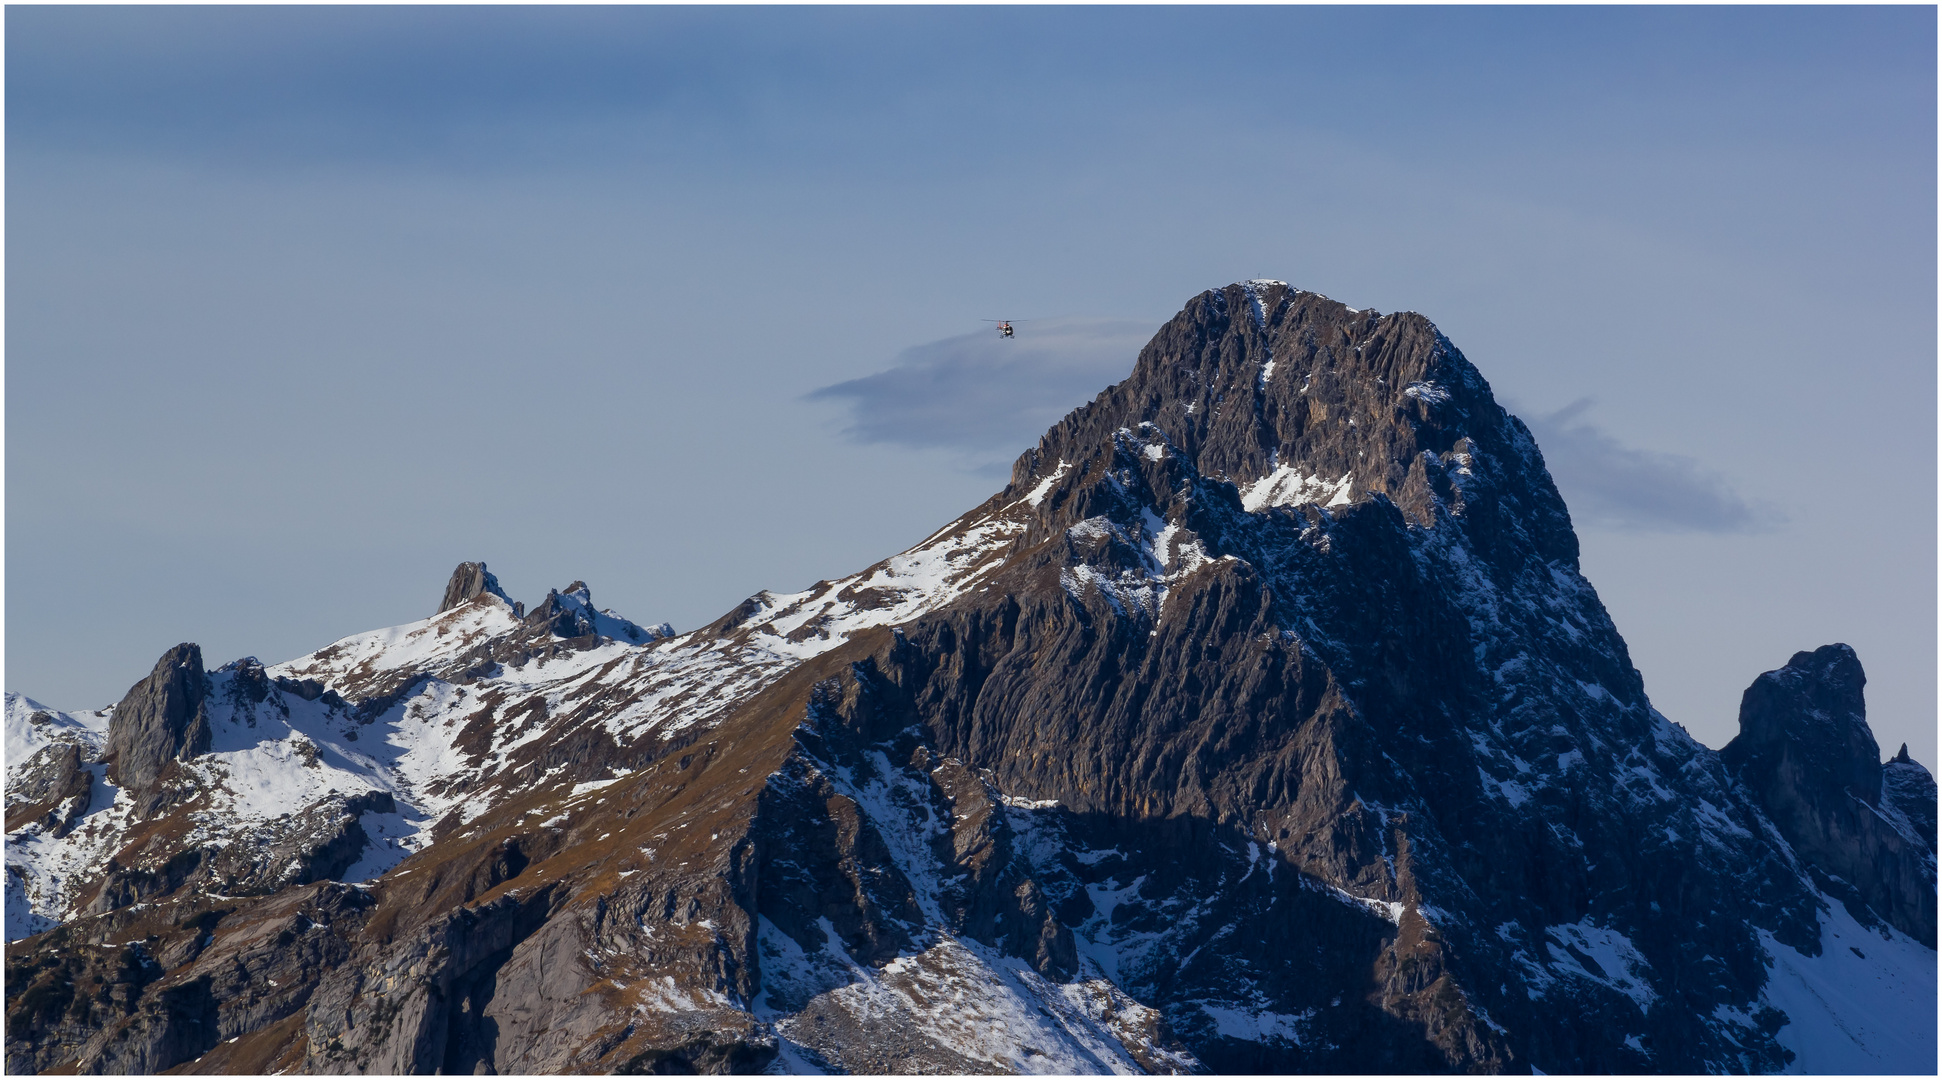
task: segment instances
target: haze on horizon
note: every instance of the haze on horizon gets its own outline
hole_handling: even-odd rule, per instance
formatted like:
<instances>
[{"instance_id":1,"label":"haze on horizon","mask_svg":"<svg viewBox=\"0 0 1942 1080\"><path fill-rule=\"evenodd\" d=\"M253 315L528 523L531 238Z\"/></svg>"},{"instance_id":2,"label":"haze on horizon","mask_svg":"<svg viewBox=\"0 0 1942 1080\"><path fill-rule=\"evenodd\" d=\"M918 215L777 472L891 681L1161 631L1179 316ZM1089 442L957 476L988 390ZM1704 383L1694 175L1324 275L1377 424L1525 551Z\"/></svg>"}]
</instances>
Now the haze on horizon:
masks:
<instances>
[{"instance_id":1,"label":"haze on horizon","mask_svg":"<svg viewBox=\"0 0 1942 1080\"><path fill-rule=\"evenodd\" d=\"M7 17L7 687L64 709L111 703L176 641L199 641L214 664L246 654L283 661L344 635L428 616L454 563L484 558L512 594L530 602L578 577L627 617L694 629L759 589L793 590L903 549L985 498L1045 424L1126 373L1144 338L1199 290L1269 276L1364 307L1425 312L1534 428L1579 527L1584 562L1661 711L1715 747L1733 735L1740 691L1797 651L1845 640L1867 666L1869 717L1886 756L1902 742L1933 768L1936 754L1936 15L1932 8L1352 8L11 8ZM980 319L1026 319L1004 343Z\"/></svg>"}]
</instances>

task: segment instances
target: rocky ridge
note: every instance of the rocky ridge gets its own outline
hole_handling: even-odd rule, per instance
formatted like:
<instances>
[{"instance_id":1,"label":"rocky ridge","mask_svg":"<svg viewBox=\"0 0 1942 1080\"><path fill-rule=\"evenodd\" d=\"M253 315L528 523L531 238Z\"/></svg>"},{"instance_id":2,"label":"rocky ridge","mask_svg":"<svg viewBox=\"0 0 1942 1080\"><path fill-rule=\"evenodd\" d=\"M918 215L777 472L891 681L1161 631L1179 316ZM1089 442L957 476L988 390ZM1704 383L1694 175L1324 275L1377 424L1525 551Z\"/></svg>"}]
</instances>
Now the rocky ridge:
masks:
<instances>
[{"instance_id":1,"label":"rocky ridge","mask_svg":"<svg viewBox=\"0 0 1942 1080\"><path fill-rule=\"evenodd\" d=\"M8 951L9 1069L234 1071L1740 1071L1934 1067L1934 781L1904 754L1883 767L1864 719L1859 661L1833 645L1755 680L1736 743L1716 754L1656 713L1578 559L1571 523L1527 428L1497 405L1478 371L1422 316L1359 311L1276 282L1248 282L1199 295L1142 350L1131 376L1049 430L996 496L910 551L796 595L758 594L709 626L682 636L598 611L579 582L525 612L478 562L460 565L432 619L355 637L274 668L247 659L207 673L179 647L111 711L65 715L8 697L8 910Z\"/></svg>"}]
</instances>

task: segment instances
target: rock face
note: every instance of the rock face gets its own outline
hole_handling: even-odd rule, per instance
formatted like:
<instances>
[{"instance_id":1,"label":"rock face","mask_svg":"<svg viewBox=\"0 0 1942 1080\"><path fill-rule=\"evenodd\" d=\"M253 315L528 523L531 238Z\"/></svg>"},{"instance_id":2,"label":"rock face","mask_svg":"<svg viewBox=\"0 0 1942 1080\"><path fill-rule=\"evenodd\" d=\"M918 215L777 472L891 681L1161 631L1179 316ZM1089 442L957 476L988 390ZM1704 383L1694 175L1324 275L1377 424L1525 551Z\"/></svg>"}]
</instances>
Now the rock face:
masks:
<instances>
[{"instance_id":1,"label":"rock face","mask_svg":"<svg viewBox=\"0 0 1942 1080\"><path fill-rule=\"evenodd\" d=\"M1771 805L1784 805L1790 796L1802 812L1857 800L1871 806L1878 804L1882 779L1880 750L1865 719L1864 690L1866 679L1860 662L1850 647L1839 643L1795 654L1786 666L1760 675L1744 693L1740 713L1741 733L1720 752L1728 767L1757 790L1777 794ZM1792 811L1776 819L1777 824L1792 825Z\"/></svg>"},{"instance_id":2,"label":"rock face","mask_svg":"<svg viewBox=\"0 0 1942 1080\"><path fill-rule=\"evenodd\" d=\"M454 571L449 581L437 612L442 613L458 607L481 595L493 595L505 600L509 605L513 603L500 586L495 576L489 573L484 562L462 562Z\"/></svg>"},{"instance_id":3,"label":"rock face","mask_svg":"<svg viewBox=\"0 0 1942 1080\"><path fill-rule=\"evenodd\" d=\"M570 640L616 639L636 644L673 636L671 627L643 628L609 611L594 608L589 587L584 582L574 581L564 590L550 590L547 597L523 618L538 636Z\"/></svg>"},{"instance_id":4,"label":"rock face","mask_svg":"<svg viewBox=\"0 0 1942 1080\"><path fill-rule=\"evenodd\" d=\"M1737 749L1715 754L1653 710L1613 623L1579 568L1569 516L1527 428L1501 408L1472 364L1421 315L1363 312L1277 282L1247 282L1197 295L1141 352L1128 378L1064 419L1017 462L1006 488L910 551L795 594L760 593L684 636L597 609L579 581L523 611L475 563L460 566L438 614L269 667L242 660L207 674L205 752L168 759L182 797L141 818L125 793L60 827L46 809L122 715L56 714L10 696L8 739L43 757L8 782L38 797L8 842L10 1069L365 1072L1563 1072L1928 1071L1934 1068L1934 781L1906 755L1882 767L1861 712L1859 664L1846 649L1822 650L1756 682Z\"/></svg>"},{"instance_id":5,"label":"rock face","mask_svg":"<svg viewBox=\"0 0 1942 1080\"><path fill-rule=\"evenodd\" d=\"M1866 909L1932 948L1936 944L1935 787L1927 771L1907 758L1906 748L1886 767L1865 717L1863 668L1851 647L1839 643L1795 654L1786 666L1763 674L1744 693L1740 715L1741 733L1721 751L1721 757L1796 851L1825 876L1839 880L1829 892L1856 898ZM1894 775L1893 785L1884 784L1884 774Z\"/></svg>"},{"instance_id":6,"label":"rock face","mask_svg":"<svg viewBox=\"0 0 1942 1080\"><path fill-rule=\"evenodd\" d=\"M38 1037L29 1042L10 1033L7 1064L11 1073L44 1071L72 1061L97 1074L157 1072L216 1053L229 1072L262 1073L286 1069L291 1062L252 1055L254 1047L231 1042L239 1037L295 1028L322 975L344 963L350 953L347 943L369 915L368 895L339 883L292 887L263 902L212 900L185 911L177 905L143 909L124 908L92 920L80 934L69 926L52 932L38 951L8 953L8 1027L32 1029Z\"/></svg>"},{"instance_id":7,"label":"rock face","mask_svg":"<svg viewBox=\"0 0 1942 1080\"><path fill-rule=\"evenodd\" d=\"M204 707L208 689L200 647L184 642L161 656L151 674L131 688L113 712L105 754L111 780L129 789L146 812L153 812L159 781L170 762L191 758L209 749L211 733Z\"/></svg>"},{"instance_id":8,"label":"rock face","mask_svg":"<svg viewBox=\"0 0 1942 1080\"><path fill-rule=\"evenodd\" d=\"M1929 771L1909 757L1907 747L1904 743L1898 754L1883 767L1882 800L1893 810L1903 815L1932 854L1937 851L1937 786Z\"/></svg>"},{"instance_id":9,"label":"rock face","mask_svg":"<svg viewBox=\"0 0 1942 1080\"><path fill-rule=\"evenodd\" d=\"M93 792L93 776L85 766L84 748L77 743L62 741L42 748L26 761L15 765L7 789L6 828L10 834L32 823L38 823L51 835L63 835L70 830L89 805Z\"/></svg>"}]
</instances>

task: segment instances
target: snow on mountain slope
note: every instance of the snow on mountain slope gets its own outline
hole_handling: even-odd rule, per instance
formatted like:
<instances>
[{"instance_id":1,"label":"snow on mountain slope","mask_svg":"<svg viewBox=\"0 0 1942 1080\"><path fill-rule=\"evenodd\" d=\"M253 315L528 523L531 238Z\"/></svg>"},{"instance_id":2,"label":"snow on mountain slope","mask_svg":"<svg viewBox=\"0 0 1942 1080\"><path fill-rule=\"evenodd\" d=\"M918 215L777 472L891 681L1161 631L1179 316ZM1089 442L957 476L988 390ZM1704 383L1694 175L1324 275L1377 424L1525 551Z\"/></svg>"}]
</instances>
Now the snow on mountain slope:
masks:
<instances>
[{"instance_id":1,"label":"snow on mountain slope","mask_svg":"<svg viewBox=\"0 0 1942 1080\"><path fill-rule=\"evenodd\" d=\"M52 709L18 692L6 691L5 696L5 755L10 764L23 763L46 746L59 741L74 741L98 750L105 740L112 708L93 711L65 712Z\"/></svg>"},{"instance_id":2,"label":"snow on mountain slope","mask_svg":"<svg viewBox=\"0 0 1942 1080\"><path fill-rule=\"evenodd\" d=\"M955 929L952 906L963 902L962 868L942 853L960 844L960 833L989 825L1001 839L1014 829L1009 811L958 762L920 755L901 767L878 749L846 762L807 759L792 783L827 782L869 822L897 875L910 886L909 897L921 921L905 924L914 941L887 963L869 964L852 957L827 915L819 919L810 950L763 918L758 933L764 988L752 1007L807 1064L823 1063L858 1073L903 1072L918 1068L1029 1074L1181 1073L1199 1070L1199 1062L1167 1037L1159 1012L1138 1003L1095 966L1053 979L1026 960ZM935 797L955 785L955 805L940 809Z\"/></svg>"},{"instance_id":3,"label":"snow on mountain slope","mask_svg":"<svg viewBox=\"0 0 1942 1080\"><path fill-rule=\"evenodd\" d=\"M509 605L490 595L420 621L350 636L307 655L270 667L269 674L297 679L314 679L343 696L361 699L399 678L442 673L474 650L519 628L520 620Z\"/></svg>"},{"instance_id":4,"label":"snow on mountain slope","mask_svg":"<svg viewBox=\"0 0 1942 1080\"><path fill-rule=\"evenodd\" d=\"M169 813L173 825L164 831L171 854L183 848L230 849L250 857L277 852L279 843L352 805L389 805L399 788L388 762L344 739L346 704L306 700L264 682L261 667L246 659L207 675L210 749L182 767L193 794ZM127 866L139 865L143 842L133 835L145 823L134 815L128 792L107 782L105 766L92 764L93 798L71 830L51 830L37 824L9 834L6 857L11 877L20 880L19 895L38 916L59 922L78 914L112 858ZM367 858L366 865L375 874L399 860L418 839L417 815L405 810L409 818L384 810L371 820L373 849L390 851L389 858ZM272 883L302 872L301 865L290 862L262 869ZM9 700L10 742L16 702Z\"/></svg>"},{"instance_id":5,"label":"snow on mountain slope","mask_svg":"<svg viewBox=\"0 0 1942 1080\"><path fill-rule=\"evenodd\" d=\"M129 808L119 789L107 783L100 765L89 766L94 783L90 799L73 830L57 836L38 822L8 835L6 846L8 940L14 940L16 928L37 933L38 929L60 924L77 914L78 888L97 878L106 862L119 851L130 822Z\"/></svg>"},{"instance_id":6,"label":"snow on mountain slope","mask_svg":"<svg viewBox=\"0 0 1942 1080\"><path fill-rule=\"evenodd\" d=\"M71 713L52 710L20 693L5 694L5 750L8 773L6 803L9 828L5 868L5 933L9 941L56 926L64 913L57 886L96 858L96 852L58 851L41 842L41 834L68 826L68 821L94 816L113 802L98 765L87 766L90 774L82 780L83 793L70 813L51 820L20 821L21 811L50 792L34 790L49 787L42 775L54 763L51 754L69 745L80 750L76 760L94 761L105 742L112 709Z\"/></svg>"},{"instance_id":7,"label":"snow on mountain slope","mask_svg":"<svg viewBox=\"0 0 1942 1080\"><path fill-rule=\"evenodd\" d=\"M1787 1072L1809 1074L1932 1074L1937 1062L1937 954L1892 927L1863 928L1841 902L1828 899L1821 920L1820 955L1811 957L1761 931L1771 968L1762 1000L1785 1013L1788 1021L1775 1037L1796 1055ZM1751 1020L1737 1015L1731 1020L1750 1027Z\"/></svg>"},{"instance_id":8,"label":"snow on mountain slope","mask_svg":"<svg viewBox=\"0 0 1942 1080\"><path fill-rule=\"evenodd\" d=\"M799 661L827 652L861 629L899 624L945 606L970 590L999 565L1008 540L1026 529L1022 520L999 509L962 518L921 544L854 575L831 582L821 582L805 592L783 595L759 593L741 622L748 627L748 644L789 661Z\"/></svg>"},{"instance_id":9,"label":"snow on mountain slope","mask_svg":"<svg viewBox=\"0 0 1942 1080\"><path fill-rule=\"evenodd\" d=\"M691 738L798 663L838 645L857 630L913 618L960 595L996 564L997 553L1022 524L988 513L859 573L794 595L759 594L718 626L676 637L666 626L649 629L594 606L584 584L550 594L546 608L524 616L500 596L487 593L424 620L347 637L305 656L266 668L246 659L208 674L208 720L214 738L207 752L185 766L198 795L172 812L181 822L171 835L190 846L268 848L309 826L298 819L331 799L360 822L362 849L338 873L353 881L374 877L432 840L439 824L460 825L537 784L595 781L623 773L638 741ZM18 936L73 917L101 886L111 859L136 866L143 854L127 847L133 825L126 799L96 767L99 802L74 831L55 836L35 826L10 836L7 844L9 935ZM48 744L70 740L98 758L113 710L61 714L10 692L6 711L9 789L17 766ZM578 761L544 761L549 748L576 736L597 744ZM581 638L560 639L563 626L591 631ZM307 873L298 859L278 872Z\"/></svg>"},{"instance_id":10,"label":"snow on mountain slope","mask_svg":"<svg viewBox=\"0 0 1942 1080\"><path fill-rule=\"evenodd\" d=\"M1158 1015L1131 999L1102 977L1060 983L1046 979L1025 962L970 940L949 936L918 953L872 968L849 959L832 933L832 949L843 958L848 980L795 1013L777 1014L777 1031L785 1038L815 1039L806 1030L837 1014L860 1030L893 1028L958 1058L963 1071L1055 1075L1096 1074L1145 1075L1158 1061L1176 1072L1193 1072L1198 1063L1188 1054L1152 1045L1150 1029ZM767 936L775 979L788 979L791 942L782 935ZM875 1071L848 1046L830 1044L826 1052L857 1072Z\"/></svg>"}]
</instances>

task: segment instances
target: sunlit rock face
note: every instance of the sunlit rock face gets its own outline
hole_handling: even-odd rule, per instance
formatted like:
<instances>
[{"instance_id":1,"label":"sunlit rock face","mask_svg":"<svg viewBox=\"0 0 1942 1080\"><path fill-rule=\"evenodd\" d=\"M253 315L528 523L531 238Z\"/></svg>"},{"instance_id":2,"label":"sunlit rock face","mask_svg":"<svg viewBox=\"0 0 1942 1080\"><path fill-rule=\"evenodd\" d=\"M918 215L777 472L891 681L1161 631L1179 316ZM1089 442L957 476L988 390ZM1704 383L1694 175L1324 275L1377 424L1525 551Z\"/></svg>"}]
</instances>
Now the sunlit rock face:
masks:
<instances>
[{"instance_id":1,"label":"sunlit rock face","mask_svg":"<svg viewBox=\"0 0 1942 1080\"><path fill-rule=\"evenodd\" d=\"M1017 461L1007 488L909 551L795 594L761 593L686 635L600 610L579 581L525 609L477 562L459 566L432 618L349 638L285 664L161 665L135 708L66 714L8 699L8 1065L12 1070L306 1072L791 1071L907 1072L1930 1071L1934 1068L1934 781L1904 754L1883 767L1862 713L1859 661L1833 645L1755 681L1739 740L1718 755L1655 712L1597 593L1579 573L1572 523L1533 439L1459 350L1419 314L1363 312L1277 282L1253 281L1199 294L1141 350L1129 377L1061 421Z\"/></svg>"}]
</instances>

